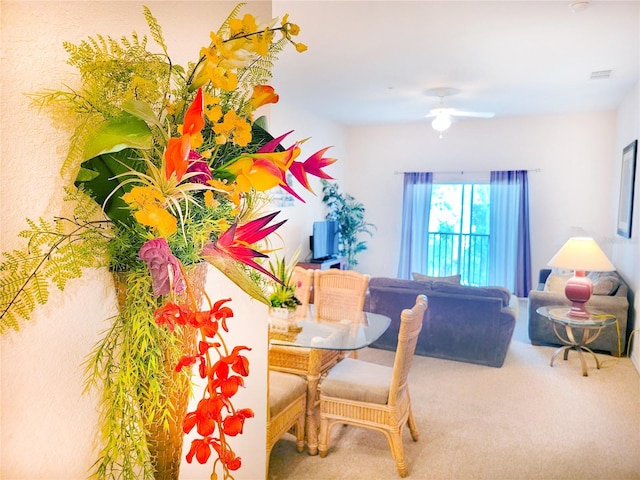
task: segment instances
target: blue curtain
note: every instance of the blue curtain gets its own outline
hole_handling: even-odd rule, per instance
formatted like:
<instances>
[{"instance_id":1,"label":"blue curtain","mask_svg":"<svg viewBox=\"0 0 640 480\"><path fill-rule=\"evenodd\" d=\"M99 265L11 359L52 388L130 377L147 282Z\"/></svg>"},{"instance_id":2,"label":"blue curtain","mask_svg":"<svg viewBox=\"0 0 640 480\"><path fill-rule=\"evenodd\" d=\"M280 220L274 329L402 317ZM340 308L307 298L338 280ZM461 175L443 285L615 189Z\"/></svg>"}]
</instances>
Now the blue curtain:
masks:
<instances>
[{"instance_id":1,"label":"blue curtain","mask_svg":"<svg viewBox=\"0 0 640 480\"><path fill-rule=\"evenodd\" d=\"M491 190L491 197L490 204L491 212L489 256L489 281L491 285L499 285L507 288L519 297L527 297L532 285L529 222L528 191L527 171L492 171L490 180Z\"/></svg>"},{"instance_id":2,"label":"blue curtain","mask_svg":"<svg viewBox=\"0 0 640 480\"><path fill-rule=\"evenodd\" d=\"M433 173L429 172L406 172L404 176L402 223L400 254L398 273L398 278L409 279L412 272L422 272L426 270L428 250L427 245Z\"/></svg>"}]
</instances>

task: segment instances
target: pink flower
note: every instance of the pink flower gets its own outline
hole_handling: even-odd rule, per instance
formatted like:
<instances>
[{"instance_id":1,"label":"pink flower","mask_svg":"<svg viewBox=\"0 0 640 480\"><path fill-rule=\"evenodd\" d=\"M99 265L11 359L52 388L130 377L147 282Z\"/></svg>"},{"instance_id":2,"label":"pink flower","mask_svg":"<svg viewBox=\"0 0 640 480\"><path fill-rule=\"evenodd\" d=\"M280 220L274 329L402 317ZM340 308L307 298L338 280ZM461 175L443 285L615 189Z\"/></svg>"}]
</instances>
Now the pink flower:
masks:
<instances>
[{"instance_id":1,"label":"pink flower","mask_svg":"<svg viewBox=\"0 0 640 480\"><path fill-rule=\"evenodd\" d=\"M149 270L153 280L153 288L154 296L159 296L169 294L172 288L177 293L182 293L185 289L185 283L180 270L178 259L172 254L167 242L164 238L157 238L152 240L147 241L140 249L139 256L146 264Z\"/></svg>"},{"instance_id":2,"label":"pink flower","mask_svg":"<svg viewBox=\"0 0 640 480\"><path fill-rule=\"evenodd\" d=\"M198 173L189 179L190 182L196 183L207 184L208 180L212 180L212 175L207 162L198 152L191 150L189 153L189 165L187 169L187 173Z\"/></svg>"}]
</instances>

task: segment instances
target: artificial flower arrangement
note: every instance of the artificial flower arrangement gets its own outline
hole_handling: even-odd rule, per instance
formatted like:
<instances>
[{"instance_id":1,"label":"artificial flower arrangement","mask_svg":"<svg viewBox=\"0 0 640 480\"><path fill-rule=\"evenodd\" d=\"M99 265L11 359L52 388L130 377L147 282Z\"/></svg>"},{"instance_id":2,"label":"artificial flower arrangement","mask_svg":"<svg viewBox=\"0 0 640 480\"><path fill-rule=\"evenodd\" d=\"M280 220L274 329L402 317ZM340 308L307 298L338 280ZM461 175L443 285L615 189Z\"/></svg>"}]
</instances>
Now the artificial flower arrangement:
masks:
<instances>
[{"instance_id":1,"label":"artificial flower arrangement","mask_svg":"<svg viewBox=\"0 0 640 480\"><path fill-rule=\"evenodd\" d=\"M161 475L152 443L146 438L151 425L168 431L181 417L183 433L196 429L199 436L192 443L186 459L205 463L215 456L212 478L228 477L242 465L227 439L241 433L245 419L254 416L250 409L236 408L231 400L250 372L244 345L230 346L223 340L234 314L229 299L211 300L189 275L205 261L215 266L253 297L271 306L265 287L266 278L284 292L289 290L283 259L274 273L262 264L270 252L268 238L284 221L274 222L278 212L264 213L268 191L277 185L302 201L287 179L287 171L302 186L311 191L307 175L330 178L322 169L336 161L325 156L326 148L300 160L301 142L282 145L291 132L273 138L253 112L262 105L278 102L278 96L267 83L277 54L291 44L301 53L307 48L294 40L300 29L285 16L260 27L252 15L239 16L240 3L200 52L197 61L185 67L171 63L158 22L146 6L143 11L152 37L163 53L149 53L146 38L135 33L118 41L101 35L76 45L65 43L70 64L80 69L81 86L34 95L36 103L75 126L61 174L68 180L65 199L74 207L70 218L27 220L30 228L20 234L28 240L28 249L6 252L0 268L0 333L8 328L19 329L21 321L29 318L36 305L47 302L50 281L62 290L70 279L80 277L85 268L107 267L119 276L122 286L120 312L86 361L87 388L101 387L101 429L105 440L93 473L98 478L153 478ZM171 387L189 392L191 366L208 383L195 411L182 415L166 390Z\"/></svg>"}]
</instances>

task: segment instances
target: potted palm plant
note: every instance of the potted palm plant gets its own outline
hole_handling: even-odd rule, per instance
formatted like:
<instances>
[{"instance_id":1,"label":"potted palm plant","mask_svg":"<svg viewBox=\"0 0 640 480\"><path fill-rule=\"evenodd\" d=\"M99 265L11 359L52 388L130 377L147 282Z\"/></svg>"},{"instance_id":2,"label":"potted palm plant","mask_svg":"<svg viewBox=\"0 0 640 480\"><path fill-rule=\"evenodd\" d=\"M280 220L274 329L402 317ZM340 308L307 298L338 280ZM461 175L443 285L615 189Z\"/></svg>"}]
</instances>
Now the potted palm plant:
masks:
<instances>
[{"instance_id":1,"label":"potted palm plant","mask_svg":"<svg viewBox=\"0 0 640 480\"><path fill-rule=\"evenodd\" d=\"M338 222L339 227L340 247L342 254L347 258L348 268L352 268L358 264L356 257L357 254L367 249L367 242L359 239L359 235L364 233L372 236L373 232L376 228L374 224L365 221L365 206L360 202L355 200L353 196L341 192L337 183L331 183L321 178L323 196L322 201L327 207L329 211L326 216L326 220L334 220Z\"/></svg>"}]
</instances>

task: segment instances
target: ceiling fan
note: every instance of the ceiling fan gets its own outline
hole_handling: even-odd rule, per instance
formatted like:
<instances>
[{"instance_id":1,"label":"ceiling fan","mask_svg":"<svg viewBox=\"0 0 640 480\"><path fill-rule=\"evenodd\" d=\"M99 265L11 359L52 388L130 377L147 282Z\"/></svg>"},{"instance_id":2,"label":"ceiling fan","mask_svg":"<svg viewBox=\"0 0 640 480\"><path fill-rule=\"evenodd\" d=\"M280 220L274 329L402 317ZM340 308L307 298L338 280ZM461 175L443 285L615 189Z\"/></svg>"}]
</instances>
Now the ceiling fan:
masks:
<instances>
[{"instance_id":1,"label":"ceiling fan","mask_svg":"<svg viewBox=\"0 0 640 480\"><path fill-rule=\"evenodd\" d=\"M458 93L458 90L449 88L439 88L426 91L426 95L437 96L440 98L440 103L436 106L432 108L425 118L433 118L432 127L440 133L440 138L442 138L442 133L450 127L452 122L452 117L483 118L492 118L495 114L492 112L478 112L459 110L444 104L444 97Z\"/></svg>"}]
</instances>

